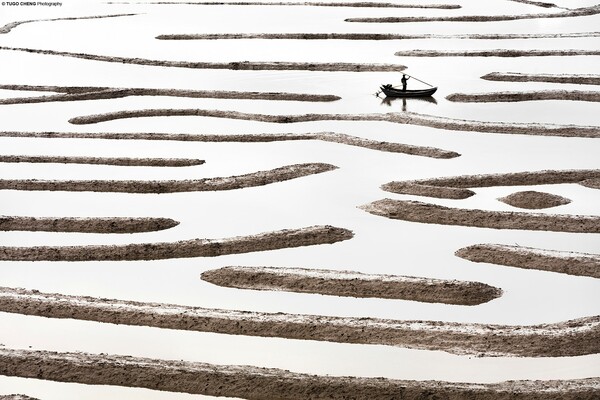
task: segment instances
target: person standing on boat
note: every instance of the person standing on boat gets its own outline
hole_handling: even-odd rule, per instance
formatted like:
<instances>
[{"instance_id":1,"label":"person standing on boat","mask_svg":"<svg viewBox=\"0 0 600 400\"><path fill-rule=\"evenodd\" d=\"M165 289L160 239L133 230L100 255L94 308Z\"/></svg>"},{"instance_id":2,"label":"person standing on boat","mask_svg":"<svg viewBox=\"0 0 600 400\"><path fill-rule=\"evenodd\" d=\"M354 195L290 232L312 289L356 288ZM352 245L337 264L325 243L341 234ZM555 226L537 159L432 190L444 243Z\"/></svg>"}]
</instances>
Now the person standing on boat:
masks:
<instances>
[{"instance_id":1,"label":"person standing on boat","mask_svg":"<svg viewBox=\"0 0 600 400\"><path fill-rule=\"evenodd\" d=\"M403 74L403 76L401 80L402 86L402 91L406 91L407 89L407 82L410 78Z\"/></svg>"}]
</instances>

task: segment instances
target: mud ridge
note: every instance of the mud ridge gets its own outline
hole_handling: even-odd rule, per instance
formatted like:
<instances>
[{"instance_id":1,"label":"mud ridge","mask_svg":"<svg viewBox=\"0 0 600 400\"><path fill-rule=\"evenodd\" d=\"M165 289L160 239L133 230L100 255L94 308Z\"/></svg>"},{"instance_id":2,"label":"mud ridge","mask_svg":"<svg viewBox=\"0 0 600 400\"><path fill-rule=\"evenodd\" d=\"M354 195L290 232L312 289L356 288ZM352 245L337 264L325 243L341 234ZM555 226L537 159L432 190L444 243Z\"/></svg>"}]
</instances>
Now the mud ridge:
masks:
<instances>
[{"instance_id":1,"label":"mud ridge","mask_svg":"<svg viewBox=\"0 0 600 400\"><path fill-rule=\"evenodd\" d=\"M509 0L511 1L525 4L532 5L544 8L556 8L559 7L555 4L546 2L542 2L527 0Z\"/></svg>"},{"instance_id":2,"label":"mud ridge","mask_svg":"<svg viewBox=\"0 0 600 400\"><path fill-rule=\"evenodd\" d=\"M600 101L600 92L590 91L568 90L546 90L542 91L503 92L485 93L473 93L469 94L461 93L452 93L445 98L450 101L457 102L511 102L551 100L560 100L577 101L596 102Z\"/></svg>"},{"instance_id":3,"label":"mud ridge","mask_svg":"<svg viewBox=\"0 0 600 400\"><path fill-rule=\"evenodd\" d=\"M0 105L52 102L75 101L122 98L132 96L162 96L192 98L238 99L264 100L287 101L328 102L339 100L340 96L326 95L293 93L273 92L250 92L228 91L215 91L168 89L134 88L87 87L34 86L30 85L0 85L0 89L20 91L44 91L64 93L48 96L20 97L16 98L0 99Z\"/></svg>"},{"instance_id":4,"label":"mud ridge","mask_svg":"<svg viewBox=\"0 0 600 400\"><path fill-rule=\"evenodd\" d=\"M571 203L571 200L564 197L548 193L535 191L521 191L499 199L498 200L514 207L526 209L543 209L555 207Z\"/></svg>"},{"instance_id":5,"label":"mud ridge","mask_svg":"<svg viewBox=\"0 0 600 400\"><path fill-rule=\"evenodd\" d=\"M244 289L261 290L276 290L305 293L366 298L398 299L432 303L441 303L459 305L478 305L500 297L502 293L500 289L478 282L434 279L393 275L364 274L360 272L294 268L252 267L238 267L232 266L207 271L201 274L201 279L219 286Z\"/></svg>"},{"instance_id":6,"label":"mud ridge","mask_svg":"<svg viewBox=\"0 0 600 400\"><path fill-rule=\"evenodd\" d=\"M589 188L596 189L600 189L600 178L595 178L591 179L587 179L579 183L582 185Z\"/></svg>"},{"instance_id":7,"label":"mud ridge","mask_svg":"<svg viewBox=\"0 0 600 400\"><path fill-rule=\"evenodd\" d=\"M132 180L67 180L61 181L29 179L0 179L0 190L51 191L69 191L139 193L150 193L155 194L200 191L218 191L239 189L266 185L330 171L338 168L326 163L305 163L285 166L266 171L260 171L237 176L208 178L188 180L170 180L154 181Z\"/></svg>"},{"instance_id":8,"label":"mud ridge","mask_svg":"<svg viewBox=\"0 0 600 400\"><path fill-rule=\"evenodd\" d=\"M407 194L450 199L463 199L476 194L466 188L505 186L524 186L573 183L579 183L591 179L600 179L600 168L591 170L556 170L532 171L513 173L478 175L465 175L452 177L428 179L409 181L395 181L382 185L383 190L399 194Z\"/></svg>"},{"instance_id":9,"label":"mud ridge","mask_svg":"<svg viewBox=\"0 0 600 400\"><path fill-rule=\"evenodd\" d=\"M16 394L11 394L9 395L0 395L0 400L38 400L38 399L24 395Z\"/></svg>"},{"instance_id":10,"label":"mud ridge","mask_svg":"<svg viewBox=\"0 0 600 400\"><path fill-rule=\"evenodd\" d=\"M592 126L563 125L531 123L511 123L478 121L446 118L423 114L405 112L401 113L367 114L314 114L278 115L247 113L232 111L196 109L145 109L120 111L71 118L69 122L76 125L92 124L122 119L148 117L191 116L234 119L284 124L289 123L324 121L381 121L402 124L425 126L438 129L461 131L472 131L484 133L521 134L545 136L580 137L600 137L600 127Z\"/></svg>"},{"instance_id":11,"label":"mud ridge","mask_svg":"<svg viewBox=\"0 0 600 400\"><path fill-rule=\"evenodd\" d=\"M142 166L165 167L179 167L194 166L204 164L205 160L193 159L171 158L119 158L97 157L82 157L60 156L35 156L13 155L0 155L0 163L51 163L74 164L109 165L118 166Z\"/></svg>"},{"instance_id":12,"label":"mud ridge","mask_svg":"<svg viewBox=\"0 0 600 400\"><path fill-rule=\"evenodd\" d=\"M191 2L181 1L163 2L153 2L135 3L138 4L168 5L187 5L210 6L300 6L323 7L343 7L366 8L400 8L423 9L460 9L461 5L451 4L404 4L380 2L368 2L364 1L358 2L274 2L248 1L225 1L203 2ZM121 3L107 3L110 4L123 4Z\"/></svg>"},{"instance_id":13,"label":"mud ridge","mask_svg":"<svg viewBox=\"0 0 600 400\"><path fill-rule=\"evenodd\" d=\"M581 233L600 233L600 217L594 216L568 215L552 215L536 213L493 211L470 209L451 208L423 202L383 199L358 207L371 214L393 219L422 223L498 229L511 229Z\"/></svg>"},{"instance_id":14,"label":"mud ridge","mask_svg":"<svg viewBox=\"0 0 600 400\"><path fill-rule=\"evenodd\" d=\"M577 17L595 15L600 13L600 5L580 8L553 13L524 14L516 15L475 15L453 16L431 17L384 17L362 18L348 18L344 20L347 22L380 23L426 22L480 22L503 21L529 19L552 18L558 18Z\"/></svg>"},{"instance_id":15,"label":"mud ridge","mask_svg":"<svg viewBox=\"0 0 600 400\"><path fill-rule=\"evenodd\" d=\"M413 320L404 321L364 317L360 318L296 314L253 312L203 308L169 304L147 303L45 293L34 290L6 288L0 288L0 311L5 312L54 318L68 318L108 323L239 335L325 341L343 343L378 344L428 350L439 350L457 354L473 354L490 356L557 357L600 353L600 316L589 317L552 324L517 326Z\"/></svg>"},{"instance_id":16,"label":"mud ridge","mask_svg":"<svg viewBox=\"0 0 600 400\"><path fill-rule=\"evenodd\" d=\"M407 68L397 64L374 64L352 63L327 63L305 62L285 62L281 61L267 62L252 62L248 61L232 62L203 62L158 60L112 56L98 55L83 53L77 53L60 51L0 46L0 50L25 52L35 54L40 54L75 58L96 61L138 65L181 68L200 69L256 70L292 70L315 71L330 71L361 72L370 71L372 72L401 71Z\"/></svg>"},{"instance_id":17,"label":"mud ridge","mask_svg":"<svg viewBox=\"0 0 600 400\"><path fill-rule=\"evenodd\" d=\"M600 50L579 50L575 49L565 50L541 50L537 49L527 50L505 49L495 49L491 50L430 50L409 50L396 52L395 56L412 57L531 57L552 56L556 57L575 56L596 56L600 55Z\"/></svg>"},{"instance_id":18,"label":"mud ridge","mask_svg":"<svg viewBox=\"0 0 600 400\"><path fill-rule=\"evenodd\" d=\"M524 82L541 82L558 83L577 84L600 85L600 75L588 75L566 74L529 74L509 72L510 73L493 72L480 77L483 79L493 81Z\"/></svg>"},{"instance_id":19,"label":"mud ridge","mask_svg":"<svg viewBox=\"0 0 600 400\"><path fill-rule=\"evenodd\" d=\"M321 244L331 244L353 238L353 232L346 229L325 225L283 230L252 235L220 239L194 239L175 242L141 243L122 245L51 246L21 247L0 246L0 261L129 261L200 257L215 257L223 255L273 250Z\"/></svg>"},{"instance_id":20,"label":"mud ridge","mask_svg":"<svg viewBox=\"0 0 600 400\"><path fill-rule=\"evenodd\" d=\"M459 249L454 255L464 259L475 262L509 266L519 268L547 271L579 276L585 276L595 278L600 278L600 255L540 249L520 246L496 244L478 244Z\"/></svg>"},{"instance_id":21,"label":"mud ridge","mask_svg":"<svg viewBox=\"0 0 600 400\"><path fill-rule=\"evenodd\" d=\"M65 21L72 20L81 20L94 19L111 18L129 16L134 16L139 14L113 14L111 15L96 16L80 17L70 17L49 19L45 19L29 20L13 22L0 27L0 34L7 34L13 29L20 25L28 23L41 22Z\"/></svg>"},{"instance_id":22,"label":"mud ridge","mask_svg":"<svg viewBox=\"0 0 600 400\"><path fill-rule=\"evenodd\" d=\"M60 217L34 217L12 216L0 216L0 231L29 231L62 232L101 233L134 233L158 231L168 229L179 225L179 222L168 218L159 218L143 217L139 218L129 217L114 217L100 218L96 217L88 218L80 217L76 218Z\"/></svg>"}]
</instances>

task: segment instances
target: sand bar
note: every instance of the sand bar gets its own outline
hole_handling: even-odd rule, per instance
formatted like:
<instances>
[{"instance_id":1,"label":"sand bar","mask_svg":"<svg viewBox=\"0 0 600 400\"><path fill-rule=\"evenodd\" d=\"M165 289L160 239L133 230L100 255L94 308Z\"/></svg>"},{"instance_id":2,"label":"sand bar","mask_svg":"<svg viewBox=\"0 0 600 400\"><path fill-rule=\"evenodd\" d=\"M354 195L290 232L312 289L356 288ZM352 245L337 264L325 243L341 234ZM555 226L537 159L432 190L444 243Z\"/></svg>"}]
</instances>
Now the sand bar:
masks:
<instances>
[{"instance_id":1,"label":"sand bar","mask_svg":"<svg viewBox=\"0 0 600 400\"><path fill-rule=\"evenodd\" d=\"M305 293L313 293L326 295L371 298L399 299L433 303L441 303L463 305L476 305L484 303L499 297L503 292L499 289L482 283L464 281L435 279L393 275L367 274L350 271L340 271L316 269L260 267L238 267L234 266L210 270L202 273L201 278L206 281L224 287L258 290L278 290Z\"/></svg>"},{"instance_id":2,"label":"sand bar","mask_svg":"<svg viewBox=\"0 0 600 400\"><path fill-rule=\"evenodd\" d=\"M127 16L133 16L138 14L114 14L110 15L93 16L83 17L69 17L61 18L45 19L29 20L13 22L0 27L0 34L6 34L16 27L23 24L37 22L67 21L74 20L100 19L103 18L111 18Z\"/></svg>"},{"instance_id":3,"label":"sand bar","mask_svg":"<svg viewBox=\"0 0 600 400\"><path fill-rule=\"evenodd\" d=\"M582 185L589 188L596 189L600 189L600 178L594 178L590 179L587 179L579 183Z\"/></svg>"},{"instance_id":4,"label":"sand bar","mask_svg":"<svg viewBox=\"0 0 600 400\"><path fill-rule=\"evenodd\" d=\"M514 102L529 101L552 100L584 101L589 102L596 102L600 101L600 92L594 91L566 90L545 90L543 91L500 92L486 93L455 93L445 96L447 100L455 102L475 103L500 102Z\"/></svg>"},{"instance_id":5,"label":"sand bar","mask_svg":"<svg viewBox=\"0 0 600 400\"><path fill-rule=\"evenodd\" d=\"M317 2L313 1L301 2L295 2L289 1L283 2L243 1L222 1L200 2L176 1L158 1L154 2L135 3L129 2L110 2L107 4L142 4L165 5L186 5L209 6L283 6L338 7L378 8L400 8L435 9L458 9L462 6L454 4L404 4L384 2L369 2L365 1L349 2Z\"/></svg>"},{"instance_id":6,"label":"sand bar","mask_svg":"<svg viewBox=\"0 0 600 400\"><path fill-rule=\"evenodd\" d=\"M364 317L364 318L277 313L252 312L235 310L213 309L167 304L137 302L45 293L33 290L6 288L0 288L0 311L5 312L54 318L68 318L109 323L228 334L348 343L377 344L428 350L439 350L451 353L487 356L550 357L574 356L600 353L600 316L587 317L558 323L526 326L518 326L409 320L405 321Z\"/></svg>"},{"instance_id":7,"label":"sand bar","mask_svg":"<svg viewBox=\"0 0 600 400\"><path fill-rule=\"evenodd\" d=\"M375 215L406 221L433 224L463 226L497 229L511 229L581 233L600 233L600 216L565 215L515 212L493 211L470 209L451 208L422 202L387 199L383 199L358 207L363 210Z\"/></svg>"},{"instance_id":8,"label":"sand bar","mask_svg":"<svg viewBox=\"0 0 600 400\"><path fill-rule=\"evenodd\" d=\"M600 278L600 255L540 249L520 246L496 244L478 244L459 249L454 255L474 262L495 264L521 268L557 272L572 275Z\"/></svg>"},{"instance_id":9,"label":"sand bar","mask_svg":"<svg viewBox=\"0 0 600 400\"><path fill-rule=\"evenodd\" d=\"M159 231L171 228L179 225L179 222L168 218L134 217L108 217L104 218L96 217L89 218L79 217L70 218L66 217L34 217L12 216L0 216L0 231L29 231L62 232L103 233L133 233Z\"/></svg>"},{"instance_id":10,"label":"sand bar","mask_svg":"<svg viewBox=\"0 0 600 400\"><path fill-rule=\"evenodd\" d=\"M38 399L24 395L16 394L11 394L9 395L0 395L0 400L38 400Z\"/></svg>"},{"instance_id":11,"label":"sand bar","mask_svg":"<svg viewBox=\"0 0 600 400\"><path fill-rule=\"evenodd\" d=\"M193 159L171 158L119 158L97 157L82 157L60 156L36 156L14 155L0 155L0 163L50 163L73 164L111 165L116 166L143 166L166 167L179 167L194 166L204 164L205 160Z\"/></svg>"},{"instance_id":12,"label":"sand bar","mask_svg":"<svg viewBox=\"0 0 600 400\"><path fill-rule=\"evenodd\" d=\"M544 8L555 8L558 6L552 3L535 1L527 0L509 0L511 1L525 4L532 5Z\"/></svg>"},{"instance_id":13,"label":"sand bar","mask_svg":"<svg viewBox=\"0 0 600 400\"><path fill-rule=\"evenodd\" d=\"M512 57L535 57L550 56L555 57L578 56L596 56L600 55L600 50L579 50L575 49L563 50L543 50L535 49L527 50L505 49L494 49L490 50L409 50L396 52L395 56L412 57Z\"/></svg>"},{"instance_id":14,"label":"sand bar","mask_svg":"<svg viewBox=\"0 0 600 400\"><path fill-rule=\"evenodd\" d=\"M498 200L514 207L526 209L544 209L564 205L571 203L571 200L560 196L549 193L534 191L520 191L498 199Z\"/></svg>"},{"instance_id":15,"label":"sand bar","mask_svg":"<svg viewBox=\"0 0 600 400\"><path fill-rule=\"evenodd\" d=\"M503 73L501 72L493 72L480 77L483 79L493 81L522 82L543 82L556 83L577 84L600 85L600 75L568 74L530 74L510 72Z\"/></svg>"}]
</instances>

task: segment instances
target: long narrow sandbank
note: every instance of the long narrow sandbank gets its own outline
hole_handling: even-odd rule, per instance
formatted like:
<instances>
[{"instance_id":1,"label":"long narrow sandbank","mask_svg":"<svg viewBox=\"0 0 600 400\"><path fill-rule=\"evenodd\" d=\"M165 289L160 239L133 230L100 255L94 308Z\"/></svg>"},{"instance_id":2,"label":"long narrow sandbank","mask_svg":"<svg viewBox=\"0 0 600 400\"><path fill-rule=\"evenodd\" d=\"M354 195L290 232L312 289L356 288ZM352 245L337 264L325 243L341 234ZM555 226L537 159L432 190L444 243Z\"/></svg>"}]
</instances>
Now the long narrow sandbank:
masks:
<instances>
[{"instance_id":1,"label":"long narrow sandbank","mask_svg":"<svg viewBox=\"0 0 600 400\"><path fill-rule=\"evenodd\" d=\"M425 196L438 198L459 199L467 198L475 194L470 188L504 186L524 186L575 183L581 183L590 179L600 179L600 169L589 169L585 170L551 170L511 173L476 175L468 175L407 181L393 181L381 186L383 190L399 194L405 194Z\"/></svg>"},{"instance_id":2,"label":"long narrow sandbank","mask_svg":"<svg viewBox=\"0 0 600 400\"><path fill-rule=\"evenodd\" d=\"M404 4L384 2L356 1L358 2L322 2L318 1L296 2L280 2L248 1L215 1L207 2L203 1L199 2L179 1L157 1L153 2L145 2L140 4L165 5L186 5L209 6L289 6L332 7L374 8L394 8L429 9L460 9L462 6L455 4ZM118 4L116 3L107 3L110 4ZM126 2L124 4L131 4Z\"/></svg>"},{"instance_id":3,"label":"long narrow sandbank","mask_svg":"<svg viewBox=\"0 0 600 400\"><path fill-rule=\"evenodd\" d=\"M0 395L0 400L39 400L37 399L29 396L17 394L11 394L9 395Z\"/></svg>"},{"instance_id":4,"label":"long narrow sandbank","mask_svg":"<svg viewBox=\"0 0 600 400\"><path fill-rule=\"evenodd\" d=\"M600 189L600 178L590 178L592 179L587 179L583 181L580 182L581 185L589 188L596 189Z\"/></svg>"},{"instance_id":5,"label":"long narrow sandbank","mask_svg":"<svg viewBox=\"0 0 600 400\"><path fill-rule=\"evenodd\" d=\"M544 8L557 8L557 5L553 3L535 1L527 0L509 0L511 1L525 4L532 5Z\"/></svg>"},{"instance_id":6,"label":"long narrow sandbank","mask_svg":"<svg viewBox=\"0 0 600 400\"><path fill-rule=\"evenodd\" d=\"M561 125L553 124L491 122L456 119L407 112L367 114L295 114L279 115L248 113L233 111L197 109L144 109L140 110L126 110L71 118L69 122L76 125L84 125L131 118L183 116L222 118L284 124L293 123L323 121L381 121L402 124L425 126L438 129L486 133L519 134L546 136L581 137L600 137L600 127L594 126Z\"/></svg>"},{"instance_id":7,"label":"long narrow sandbank","mask_svg":"<svg viewBox=\"0 0 600 400\"><path fill-rule=\"evenodd\" d=\"M240 267L232 266L207 271L201 274L201 279L219 286L253 290L280 291L366 298L398 299L432 303L440 303L460 305L478 305L492 300L502 295L501 289L477 282L435 279L393 275L367 274L350 271L340 271L316 269L260 267Z\"/></svg>"},{"instance_id":8,"label":"long narrow sandbank","mask_svg":"<svg viewBox=\"0 0 600 400\"><path fill-rule=\"evenodd\" d=\"M114 56L96 55L84 53L77 53L61 51L0 46L0 50L11 51L17 51L38 54L75 58L96 61L138 65L181 68L200 69L256 70L290 70L319 71L372 72L401 71L407 68L403 65L391 64L337 63L299 62L292 62L276 61L270 62L250 61L218 62L154 60L150 59Z\"/></svg>"},{"instance_id":9,"label":"long narrow sandbank","mask_svg":"<svg viewBox=\"0 0 600 400\"><path fill-rule=\"evenodd\" d=\"M67 17L61 18L43 19L29 20L12 22L0 27L0 34L7 34L13 29L20 25L30 23L41 22L65 21L94 19L111 18L129 16L134 16L138 14L113 14L111 15L90 16L84 17Z\"/></svg>"},{"instance_id":10,"label":"long narrow sandbank","mask_svg":"<svg viewBox=\"0 0 600 400\"><path fill-rule=\"evenodd\" d=\"M159 231L171 228L179 225L179 222L168 218L134 217L93 217L89 218L81 217L34 217L12 216L0 216L0 231L30 231L63 232L102 233L133 233Z\"/></svg>"},{"instance_id":11,"label":"long narrow sandbank","mask_svg":"<svg viewBox=\"0 0 600 400\"><path fill-rule=\"evenodd\" d=\"M396 56L411 57L535 57L550 56L555 57L578 56L596 56L600 55L600 50L581 50L577 49L561 50L546 50L534 49L528 50L506 49L494 49L490 50L411 50L399 51L395 53Z\"/></svg>"},{"instance_id":12,"label":"long narrow sandbank","mask_svg":"<svg viewBox=\"0 0 600 400\"><path fill-rule=\"evenodd\" d=\"M198 142L230 142L253 143L264 143L282 141L317 140L365 148L374 150L443 159L459 157L459 153L432 147L420 146L373 140L339 133L329 132L305 133L259 134L219 134L215 135L205 134L192 134L152 133L147 132L133 133L125 133L103 132L99 133L89 132L4 132L0 131L0 137L37 138L80 139L136 140L152 140Z\"/></svg>"},{"instance_id":13,"label":"long narrow sandbank","mask_svg":"<svg viewBox=\"0 0 600 400\"><path fill-rule=\"evenodd\" d=\"M474 262L495 264L527 269L541 270L580 276L586 276L596 278L600 278L600 255L592 254L559 251L534 248L519 246L495 244L478 244L459 249L454 255Z\"/></svg>"},{"instance_id":14,"label":"long narrow sandbank","mask_svg":"<svg viewBox=\"0 0 600 400\"><path fill-rule=\"evenodd\" d=\"M0 311L4 312L53 318L77 319L107 323L240 335L364 344L375 344L485 356L558 357L600 353L600 316L587 317L558 323L526 326L518 326L409 320L405 321L364 317L360 318L296 314L254 312L194 307L169 304L149 303L44 293L35 290L0 288Z\"/></svg>"},{"instance_id":15,"label":"long narrow sandbank","mask_svg":"<svg viewBox=\"0 0 600 400\"><path fill-rule=\"evenodd\" d=\"M481 79L493 81L520 82L539 82L558 83L575 84L600 85L600 75L568 74L531 74L511 72L501 73L503 72L492 72L481 77Z\"/></svg>"},{"instance_id":16,"label":"long narrow sandbank","mask_svg":"<svg viewBox=\"0 0 600 400\"><path fill-rule=\"evenodd\" d=\"M453 400L475 399L482 400L512 399L517 400L594 400L599 392L600 380L596 378L571 380L531 381L509 381L491 384L458 383L452 382L404 380L304 374L275 368L265 368L243 365L222 365L197 362L153 359L116 355L81 353L63 353L44 351L0 348L0 375L85 384L135 387L172 392L251 399L322 400L373 400L419 400L434 398Z\"/></svg>"},{"instance_id":17,"label":"long narrow sandbank","mask_svg":"<svg viewBox=\"0 0 600 400\"><path fill-rule=\"evenodd\" d=\"M447 100L454 102L476 103L479 102L483 103L492 102L516 102L529 101L552 100L584 101L589 102L596 102L600 101L600 92L592 91L568 90L544 90L542 91L499 92L487 93L455 93L445 96Z\"/></svg>"},{"instance_id":18,"label":"long narrow sandbank","mask_svg":"<svg viewBox=\"0 0 600 400\"><path fill-rule=\"evenodd\" d=\"M204 164L205 160L193 159L171 158L120 158L98 157L50 156L36 156L14 155L0 155L0 163L50 163L73 164L111 165L116 166L142 166L165 167L179 167L194 166Z\"/></svg>"},{"instance_id":19,"label":"long narrow sandbank","mask_svg":"<svg viewBox=\"0 0 600 400\"><path fill-rule=\"evenodd\" d=\"M23 97L0 99L0 105L76 101L122 98L132 96L160 96L192 98L237 99L317 102L329 102L341 99L339 96L331 95L273 92L256 92L220 91L143 88L122 88L100 87L75 87L20 85L0 85L0 89L19 91L43 91L61 93L56 95L45 96Z\"/></svg>"},{"instance_id":20,"label":"long narrow sandbank","mask_svg":"<svg viewBox=\"0 0 600 400\"><path fill-rule=\"evenodd\" d=\"M155 181L133 180L66 180L62 181L54 180L20 179L0 179L0 190L50 191L101 192L144 193L156 194L201 191L218 191L239 189L266 185L330 171L338 168L326 163L306 163L285 166L265 171L260 171L242 175L226 177L221 177L187 180L169 180Z\"/></svg>"},{"instance_id":21,"label":"long narrow sandbank","mask_svg":"<svg viewBox=\"0 0 600 400\"><path fill-rule=\"evenodd\" d=\"M289 229L252 235L218 239L194 239L175 242L161 242L118 245L51 246L19 247L0 246L0 261L130 261L201 257L214 257L225 255L290 248L323 244L331 244L353 238L353 234L351 230L325 225L293 229Z\"/></svg>"},{"instance_id":22,"label":"long narrow sandbank","mask_svg":"<svg viewBox=\"0 0 600 400\"><path fill-rule=\"evenodd\" d=\"M430 17L370 17L348 18L344 20L347 22L380 23L428 22L481 22L504 21L530 19L553 18L558 18L577 17L595 15L600 13L600 5L593 6L573 9L552 13L522 14L504 15L474 15L452 16Z\"/></svg>"},{"instance_id":23,"label":"long narrow sandbank","mask_svg":"<svg viewBox=\"0 0 600 400\"><path fill-rule=\"evenodd\" d=\"M414 222L433 224L463 226L497 229L512 229L580 233L600 233L600 217L596 216L566 215L515 212L493 211L470 209L451 208L422 202L387 199L383 199L358 207L372 214L388 218Z\"/></svg>"}]
</instances>

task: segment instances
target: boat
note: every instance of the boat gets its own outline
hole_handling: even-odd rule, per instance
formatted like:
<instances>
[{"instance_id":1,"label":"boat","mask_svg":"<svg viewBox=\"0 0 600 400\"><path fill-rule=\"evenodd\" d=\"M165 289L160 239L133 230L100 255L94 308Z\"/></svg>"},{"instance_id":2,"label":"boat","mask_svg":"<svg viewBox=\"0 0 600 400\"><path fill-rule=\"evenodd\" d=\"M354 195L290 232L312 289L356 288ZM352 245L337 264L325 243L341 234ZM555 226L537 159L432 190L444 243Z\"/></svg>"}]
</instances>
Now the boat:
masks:
<instances>
[{"instance_id":1,"label":"boat","mask_svg":"<svg viewBox=\"0 0 600 400\"><path fill-rule=\"evenodd\" d=\"M391 84L385 84L380 87L381 91L388 97L400 97L404 98L417 97L425 97L432 96L436 91L438 87L427 88L429 89L409 90L404 90L393 87Z\"/></svg>"}]
</instances>

